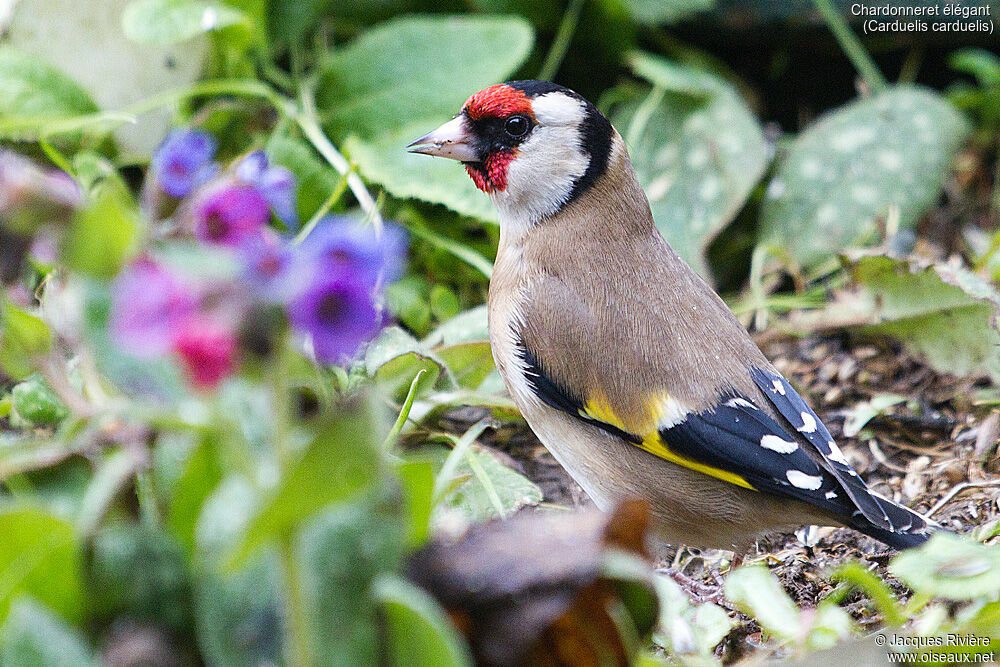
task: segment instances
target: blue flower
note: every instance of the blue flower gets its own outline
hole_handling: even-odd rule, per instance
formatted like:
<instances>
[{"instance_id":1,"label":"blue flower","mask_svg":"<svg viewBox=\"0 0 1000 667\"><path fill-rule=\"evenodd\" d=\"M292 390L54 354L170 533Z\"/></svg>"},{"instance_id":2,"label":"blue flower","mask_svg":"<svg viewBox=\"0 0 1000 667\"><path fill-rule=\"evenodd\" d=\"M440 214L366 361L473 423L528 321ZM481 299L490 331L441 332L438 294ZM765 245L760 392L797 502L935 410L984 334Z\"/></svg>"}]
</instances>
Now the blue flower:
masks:
<instances>
[{"instance_id":1,"label":"blue flower","mask_svg":"<svg viewBox=\"0 0 1000 667\"><path fill-rule=\"evenodd\" d=\"M295 178L291 171L280 165L270 165L266 154L262 151L256 151L243 158L235 169L236 176L244 182L255 187L262 195L278 218L291 227L297 226L298 222L296 207L296 185Z\"/></svg>"},{"instance_id":2,"label":"blue flower","mask_svg":"<svg viewBox=\"0 0 1000 667\"><path fill-rule=\"evenodd\" d=\"M156 150L153 155L151 164L154 177L161 190L174 198L183 198L213 177L219 168L212 161L217 148L215 139L208 133L198 130L180 128L171 131Z\"/></svg>"},{"instance_id":3,"label":"blue flower","mask_svg":"<svg viewBox=\"0 0 1000 667\"><path fill-rule=\"evenodd\" d=\"M374 335L381 325L381 316L374 302L372 287L346 271L342 270L331 274L324 274L288 303L288 314L294 330L310 339L317 360L323 363L341 363L348 360L356 354L360 346Z\"/></svg>"},{"instance_id":4,"label":"blue flower","mask_svg":"<svg viewBox=\"0 0 1000 667\"><path fill-rule=\"evenodd\" d=\"M402 272L407 242L406 232L399 226L390 224L384 225L380 237L376 236L374 228L342 216L328 216L320 221L318 225L302 243L301 251L305 259L316 266L312 270L317 274L345 270L371 285L389 283L398 279Z\"/></svg>"}]
</instances>

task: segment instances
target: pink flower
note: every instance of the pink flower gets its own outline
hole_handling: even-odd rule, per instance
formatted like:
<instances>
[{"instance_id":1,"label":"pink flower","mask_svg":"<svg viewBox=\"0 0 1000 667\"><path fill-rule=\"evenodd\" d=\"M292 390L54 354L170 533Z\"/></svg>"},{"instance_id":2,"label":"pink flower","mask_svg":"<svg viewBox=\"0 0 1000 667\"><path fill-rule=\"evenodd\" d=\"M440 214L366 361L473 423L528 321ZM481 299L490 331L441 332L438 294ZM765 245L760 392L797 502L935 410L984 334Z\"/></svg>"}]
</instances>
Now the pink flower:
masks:
<instances>
[{"instance_id":1,"label":"pink flower","mask_svg":"<svg viewBox=\"0 0 1000 667\"><path fill-rule=\"evenodd\" d=\"M237 344L235 333L231 330L210 319L203 317L192 317L182 324L173 341L173 348L183 364L192 385L200 389L212 389L234 372L236 366Z\"/></svg>"},{"instance_id":2,"label":"pink flower","mask_svg":"<svg viewBox=\"0 0 1000 667\"><path fill-rule=\"evenodd\" d=\"M149 358L161 356L169 352L176 331L180 323L196 311L198 302L197 295L181 278L170 270L149 259L143 259L135 262L122 271L114 280L111 287L110 332L113 341L124 350L138 357Z\"/></svg>"}]
</instances>

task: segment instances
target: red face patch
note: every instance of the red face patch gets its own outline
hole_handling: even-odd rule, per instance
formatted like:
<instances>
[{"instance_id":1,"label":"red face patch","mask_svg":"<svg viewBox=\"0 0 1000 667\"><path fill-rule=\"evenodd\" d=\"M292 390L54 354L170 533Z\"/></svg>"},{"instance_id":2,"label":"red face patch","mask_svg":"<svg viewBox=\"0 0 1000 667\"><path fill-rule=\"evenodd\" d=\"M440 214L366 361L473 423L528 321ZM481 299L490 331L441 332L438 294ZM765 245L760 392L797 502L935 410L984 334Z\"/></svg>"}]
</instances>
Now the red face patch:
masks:
<instances>
[{"instance_id":1,"label":"red face patch","mask_svg":"<svg viewBox=\"0 0 1000 667\"><path fill-rule=\"evenodd\" d=\"M482 166L467 164L466 169L478 189L488 193L505 191L507 184L507 175L509 163L516 158L516 151L500 151L488 156Z\"/></svg>"},{"instance_id":2,"label":"red face patch","mask_svg":"<svg viewBox=\"0 0 1000 667\"><path fill-rule=\"evenodd\" d=\"M498 84L482 90L472 95L466 102L463 108L471 119L476 120L488 117L505 118L511 115L520 113L533 117L532 107L530 99L524 92L505 84Z\"/></svg>"}]
</instances>

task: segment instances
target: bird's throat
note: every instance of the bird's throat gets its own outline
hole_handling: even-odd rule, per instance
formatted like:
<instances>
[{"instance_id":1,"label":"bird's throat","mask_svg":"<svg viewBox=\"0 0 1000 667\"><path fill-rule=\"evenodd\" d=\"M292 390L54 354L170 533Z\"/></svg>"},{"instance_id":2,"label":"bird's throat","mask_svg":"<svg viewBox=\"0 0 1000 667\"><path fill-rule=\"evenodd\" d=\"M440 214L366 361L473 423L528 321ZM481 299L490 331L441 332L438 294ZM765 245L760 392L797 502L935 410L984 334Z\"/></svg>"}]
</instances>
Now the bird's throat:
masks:
<instances>
[{"instance_id":1,"label":"bird's throat","mask_svg":"<svg viewBox=\"0 0 1000 667\"><path fill-rule=\"evenodd\" d=\"M505 191L507 185L508 167L516 156L516 151L499 151L491 154L482 162L468 162L463 164L477 188L488 194Z\"/></svg>"}]
</instances>

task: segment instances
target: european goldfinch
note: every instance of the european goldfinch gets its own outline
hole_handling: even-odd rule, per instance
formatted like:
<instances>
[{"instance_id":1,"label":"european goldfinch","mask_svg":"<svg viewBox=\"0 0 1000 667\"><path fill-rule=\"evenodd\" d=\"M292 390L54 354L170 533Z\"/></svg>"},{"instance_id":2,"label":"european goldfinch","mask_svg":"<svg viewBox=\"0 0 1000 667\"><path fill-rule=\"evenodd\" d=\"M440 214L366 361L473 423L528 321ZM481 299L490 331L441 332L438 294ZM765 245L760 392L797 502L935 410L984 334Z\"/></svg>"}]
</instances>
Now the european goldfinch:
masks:
<instances>
[{"instance_id":1,"label":"european goldfinch","mask_svg":"<svg viewBox=\"0 0 1000 667\"><path fill-rule=\"evenodd\" d=\"M923 543L936 525L906 508L872 492L854 470L817 415L765 357L720 297L679 257L658 232L621 136L594 105L563 86L541 81L516 81L489 87L471 96L455 118L410 145L410 151L461 161L478 188L487 193L499 212L500 242L489 291L489 334L496 366L514 400L534 433L601 509L628 497L646 498L653 506L657 536L669 544L728 549L744 554L762 532L794 529L805 524L848 526L899 549Z\"/></svg>"}]
</instances>

